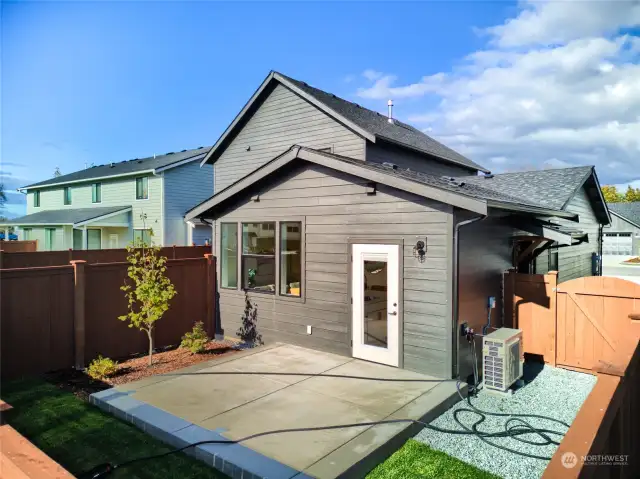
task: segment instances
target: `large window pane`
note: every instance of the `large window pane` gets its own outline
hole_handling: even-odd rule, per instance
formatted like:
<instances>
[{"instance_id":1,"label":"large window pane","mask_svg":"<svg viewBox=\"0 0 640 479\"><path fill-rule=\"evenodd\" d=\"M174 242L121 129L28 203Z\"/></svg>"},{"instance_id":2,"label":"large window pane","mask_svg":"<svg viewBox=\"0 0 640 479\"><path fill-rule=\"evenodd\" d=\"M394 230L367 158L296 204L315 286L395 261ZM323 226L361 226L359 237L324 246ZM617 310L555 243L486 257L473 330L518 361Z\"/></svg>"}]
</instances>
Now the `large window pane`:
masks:
<instances>
[{"instance_id":1,"label":"large window pane","mask_svg":"<svg viewBox=\"0 0 640 479\"><path fill-rule=\"evenodd\" d=\"M63 191L64 199L64 204L67 205L71 205L72 201L71 194L71 188L69 187L64 187Z\"/></svg>"},{"instance_id":2,"label":"large window pane","mask_svg":"<svg viewBox=\"0 0 640 479\"><path fill-rule=\"evenodd\" d=\"M55 228L45 228L45 249L46 251L50 251L55 250L56 245L55 244L55 234L56 232Z\"/></svg>"},{"instance_id":3,"label":"large window pane","mask_svg":"<svg viewBox=\"0 0 640 479\"><path fill-rule=\"evenodd\" d=\"M136 179L136 199L148 199L148 177L141 177Z\"/></svg>"},{"instance_id":4,"label":"large window pane","mask_svg":"<svg viewBox=\"0 0 640 479\"><path fill-rule=\"evenodd\" d=\"M221 262L221 288L237 288L238 284L237 278L238 238L238 229L236 223L221 223L221 246L220 250Z\"/></svg>"},{"instance_id":5,"label":"large window pane","mask_svg":"<svg viewBox=\"0 0 640 479\"><path fill-rule=\"evenodd\" d=\"M92 184L92 203L101 203L101 184L99 183L96 183Z\"/></svg>"},{"instance_id":6,"label":"large window pane","mask_svg":"<svg viewBox=\"0 0 640 479\"><path fill-rule=\"evenodd\" d=\"M280 294L300 297L301 293L301 222L282 222L280 225Z\"/></svg>"},{"instance_id":7,"label":"large window pane","mask_svg":"<svg viewBox=\"0 0 640 479\"><path fill-rule=\"evenodd\" d=\"M243 288L269 293L275 293L275 278L276 274L275 265L275 222L267 222L263 223L242 223L242 280Z\"/></svg>"},{"instance_id":8,"label":"large window pane","mask_svg":"<svg viewBox=\"0 0 640 479\"><path fill-rule=\"evenodd\" d=\"M40 192L39 190L35 190L33 194L33 206L36 207L40 207Z\"/></svg>"}]
</instances>

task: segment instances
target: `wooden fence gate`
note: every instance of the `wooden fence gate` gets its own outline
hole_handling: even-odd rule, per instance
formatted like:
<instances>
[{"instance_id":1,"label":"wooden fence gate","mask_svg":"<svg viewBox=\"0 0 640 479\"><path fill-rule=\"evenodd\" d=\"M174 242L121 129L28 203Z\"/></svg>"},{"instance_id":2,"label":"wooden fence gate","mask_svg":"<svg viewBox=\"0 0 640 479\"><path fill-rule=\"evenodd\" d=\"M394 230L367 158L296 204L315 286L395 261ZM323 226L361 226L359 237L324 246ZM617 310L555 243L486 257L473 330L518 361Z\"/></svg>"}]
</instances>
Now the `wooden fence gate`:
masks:
<instances>
[{"instance_id":1,"label":"wooden fence gate","mask_svg":"<svg viewBox=\"0 0 640 479\"><path fill-rule=\"evenodd\" d=\"M621 279L609 277L585 277L557 284L557 271L544 275L528 275L509 271L505 277L505 325L523 330L523 349L525 353L541 356L546 363L574 369L591 371L598 361L611 361L620 349L620 345L630 338L640 336L640 321L631 320L630 315L640 313L640 285Z\"/></svg>"}]
</instances>

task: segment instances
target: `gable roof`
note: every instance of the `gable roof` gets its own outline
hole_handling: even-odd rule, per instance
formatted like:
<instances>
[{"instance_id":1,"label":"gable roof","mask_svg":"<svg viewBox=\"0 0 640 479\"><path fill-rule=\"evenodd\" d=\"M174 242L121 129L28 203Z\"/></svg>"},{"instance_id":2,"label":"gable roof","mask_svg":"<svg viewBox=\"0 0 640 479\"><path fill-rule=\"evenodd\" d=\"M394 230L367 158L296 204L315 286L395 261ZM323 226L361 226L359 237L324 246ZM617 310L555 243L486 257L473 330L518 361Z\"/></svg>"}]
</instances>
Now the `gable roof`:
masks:
<instances>
[{"instance_id":1,"label":"gable roof","mask_svg":"<svg viewBox=\"0 0 640 479\"><path fill-rule=\"evenodd\" d=\"M120 213L124 213L132 210L131 206L114 206L112 207L80 208L76 209L50 210L36 212L22 217L14 218L8 221L9 224L26 225L75 225Z\"/></svg>"},{"instance_id":2,"label":"gable roof","mask_svg":"<svg viewBox=\"0 0 640 479\"><path fill-rule=\"evenodd\" d=\"M203 162L215 162L228 142L233 138L247 119L251 117L261 102L269 93L274 82L280 83L362 137L374 143L378 140L391 142L405 148L427 154L448 162L489 173L485 168L442 144L415 128L396 119L391 124L386 116L348 101L277 72L272 71L204 158Z\"/></svg>"},{"instance_id":3,"label":"gable roof","mask_svg":"<svg viewBox=\"0 0 640 479\"><path fill-rule=\"evenodd\" d=\"M93 179L115 177L144 172L157 172L182 165L183 164L202 159L209 150L209 147L200 147L195 149L181 151L176 153L172 152L163 155L159 155L152 157L140 158L114 163L95 166L57 177L35 183L19 188L19 190L27 190L32 188L59 185L87 181Z\"/></svg>"},{"instance_id":4,"label":"gable roof","mask_svg":"<svg viewBox=\"0 0 640 479\"><path fill-rule=\"evenodd\" d=\"M639 228L640 228L640 201L636 202L614 203L608 203L608 207L611 212L617 216Z\"/></svg>"},{"instance_id":5,"label":"gable roof","mask_svg":"<svg viewBox=\"0 0 640 479\"><path fill-rule=\"evenodd\" d=\"M457 177L457 179L496 192L508 195L520 201L524 201L548 208L564 210L582 186L587 186L587 191L597 216L603 224L610 224L610 219L593 166L576 167L507 173L483 176L471 176Z\"/></svg>"},{"instance_id":6,"label":"gable roof","mask_svg":"<svg viewBox=\"0 0 640 479\"><path fill-rule=\"evenodd\" d=\"M516 211L522 211L540 215L555 216L573 219L578 215L560 210L551 209L505 194L451 178L434 176L371 162L365 162L334 154L294 145L290 149L216 194L208 200L193 208L185 214L186 221L203 216L209 210L228 200L260 180L272 174L294 160L300 159L324 166L374 182L383 184L421 196L434 199L464 209L486 215L489 207Z\"/></svg>"}]
</instances>

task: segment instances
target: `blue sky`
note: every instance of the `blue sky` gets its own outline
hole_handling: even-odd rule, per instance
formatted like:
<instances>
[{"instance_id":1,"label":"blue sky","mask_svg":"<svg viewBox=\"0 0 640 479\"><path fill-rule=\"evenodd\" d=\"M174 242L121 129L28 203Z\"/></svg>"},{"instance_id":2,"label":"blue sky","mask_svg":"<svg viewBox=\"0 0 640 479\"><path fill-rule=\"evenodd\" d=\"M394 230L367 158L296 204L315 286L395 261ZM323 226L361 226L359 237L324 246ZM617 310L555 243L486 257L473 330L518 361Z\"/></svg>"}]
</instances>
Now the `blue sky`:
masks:
<instances>
[{"instance_id":1,"label":"blue sky","mask_svg":"<svg viewBox=\"0 0 640 479\"><path fill-rule=\"evenodd\" d=\"M522 3L496 2L347 3L298 3L136 2L2 3L2 140L0 169L6 190L51 177L57 165L64 174L84 167L85 163L104 163L212 144L272 68L364 105L384 112L387 96L394 96L397 117L417 121L417 126L477 159L490 162L489 167L505 170L519 153L508 145L503 156L494 143L490 152L465 139L467 126L452 126L451 119L442 117L442 106L474 101L477 95L470 87L480 74L471 70L494 67L467 56L481 51L528 52L542 43L492 46L514 40L508 32L493 30L523 15ZM619 29L608 25L554 41L555 45L615 32ZM11 194L7 215L24 213L21 194ZM575 161L564 157L535 159L562 166ZM622 182L634 180L633 176L617 174L606 179ZM450 92L471 74L467 90ZM432 86L437 75L446 75L449 84ZM543 104L534 97L524 105Z\"/></svg>"}]
</instances>

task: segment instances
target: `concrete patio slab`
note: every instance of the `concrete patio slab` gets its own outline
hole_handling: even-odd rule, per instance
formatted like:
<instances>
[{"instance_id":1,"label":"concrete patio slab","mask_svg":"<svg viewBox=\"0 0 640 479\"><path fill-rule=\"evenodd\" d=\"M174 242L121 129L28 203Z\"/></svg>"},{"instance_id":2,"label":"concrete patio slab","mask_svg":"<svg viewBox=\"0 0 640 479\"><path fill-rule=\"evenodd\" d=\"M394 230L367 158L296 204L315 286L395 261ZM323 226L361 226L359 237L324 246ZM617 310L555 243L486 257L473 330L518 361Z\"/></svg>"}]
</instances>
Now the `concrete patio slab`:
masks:
<instances>
[{"instance_id":1,"label":"concrete patio slab","mask_svg":"<svg viewBox=\"0 0 640 479\"><path fill-rule=\"evenodd\" d=\"M445 382L417 373L290 345L273 345L223 357L172 373L131 383L93 395L91 402L176 447L200 440L233 440L270 430L314 427L392 419L431 420L459 400L454 382ZM254 438L240 444L209 444L186 450L196 457L233 477L303 478L361 477L392 453L421 428L417 424L403 423L318 431L292 432Z\"/></svg>"}]
</instances>

